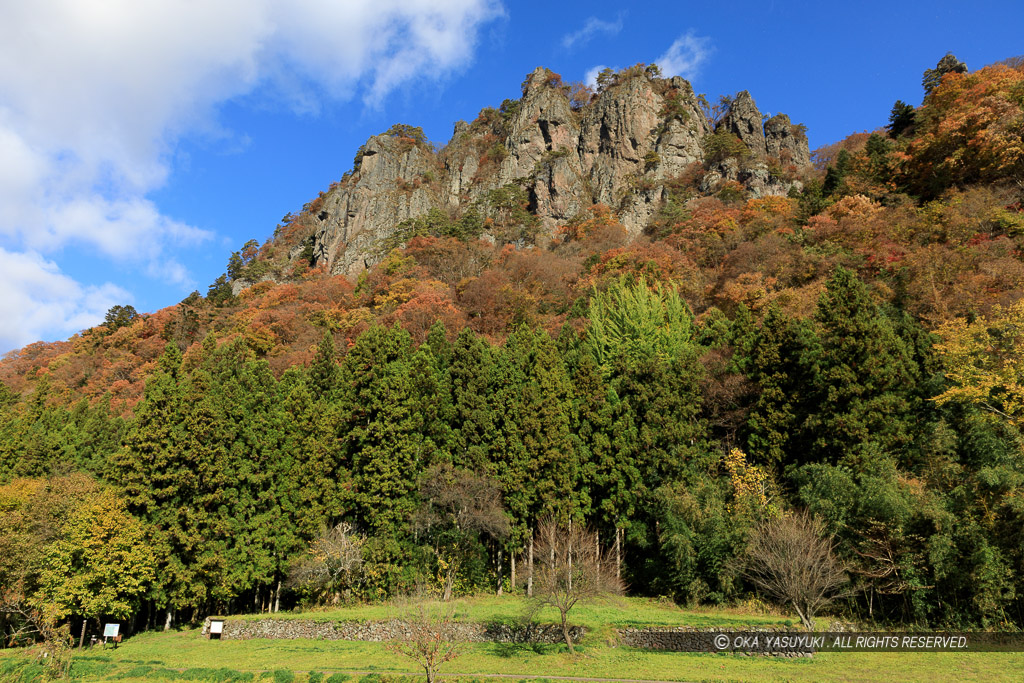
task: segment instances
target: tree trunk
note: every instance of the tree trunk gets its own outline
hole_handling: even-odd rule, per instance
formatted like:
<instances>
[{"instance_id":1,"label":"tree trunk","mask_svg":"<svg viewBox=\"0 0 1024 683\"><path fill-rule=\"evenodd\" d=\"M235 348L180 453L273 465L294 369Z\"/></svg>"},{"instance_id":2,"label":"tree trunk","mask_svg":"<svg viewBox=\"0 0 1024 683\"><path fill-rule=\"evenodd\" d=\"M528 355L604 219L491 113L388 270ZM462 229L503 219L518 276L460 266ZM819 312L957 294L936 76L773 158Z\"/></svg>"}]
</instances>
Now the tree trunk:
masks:
<instances>
[{"instance_id":1,"label":"tree trunk","mask_svg":"<svg viewBox=\"0 0 1024 683\"><path fill-rule=\"evenodd\" d=\"M615 536L615 544L616 566L616 578L621 580L621 529L616 525Z\"/></svg>"},{"instance_id":2,"label":"tree trunk","mask_svg":"<svg viewBox=\"0 0 1024 683\"><path fill-rule=\"evenodd\" d=\"M534 543L533 534L531 530L529 542L528 559L527 597L533 597L534 562Z\"/></svg>"},{"instance_id":3,"label":"tree trunk","mask_svg":"<svg viewBox=\"0 0 1024 683\"><path fill-rule=\"evenodd\" d=\"M510 592L514 593L516 588L516 556L514 552L510 555Z\"/></svg>"},{"instance_id":4,"label":"tree trunk","mask_svg":"<svg viewBox=\"0 0 1024 683\"><path fill-rule=\"evenodd\" d=\"M273 612L278 614L280 605L280 600L281 580L279 579L277 583L275 594L274 605Z\"/></svg>"},{"instance_id":5,"label":"tree trunk","mask_svg":"<svg viewBox=\"0 0 1024 683\"><path fill-rule=\"evenodd\" d=\"M497 553L498 573L497 591L497 595L500 596L503 594L503 561L502 550L499 546Z\"/></svg>"},{"instance_id":6,"label":"tree trunk","mask_svg":"<svg viewBox=\"0 0 1024 683\"><path fill-rule=\"evenodd\" d=\"M567 622L567 615L563 610L561 613L561 625L564 638L569 650L570 654L574 654L575 652L574 647L569 632Z\"/></svg>"},{"instance_id":7,"label":"tree trunk","mask_svg":"<svg viewBox=\"0 0 1024 683\"><path fill-rule=\"evenodd\" d=\"M453 560L449 565L445 576L445 580L442 599L445 603L451 600L453 596L453 588L456 566Z\"/></svg>"},{"instance_id":8,"label":"tree trunk","mask_svg":"<svg viewBox=\"0 0 1024 683\"><path fill-rule=\"evenodd\" d=\"M83 617L78 648L80 651L83 647L86 630L87 618Z\"/></svg>"},{"instance_id":9,"label":"tree trunk","mask_svg":"<svg viewBox=\"0 0 1024 683\"><path fill-rule=\"evenodd\" d=\"M798 605L794 603L794 608L797 612L799 616L804 627L808 630L812 630L812 623L809 617L809 614L805 614L805 611Z\"/></svg>"},{"instance_id":10,"label":"tree trunk","mask_svg":"<svg viewBox=\"0 0 1024 683\"><path fill-rule=\"evenodd\" d=\"M571 592L573 588L572 559L572 550L573 550L571 541L569 541L567 556L568 560L568 590ZM570 517L568 524L569 538L572 539L572 520Z\"/></svg>"}]
</instances>

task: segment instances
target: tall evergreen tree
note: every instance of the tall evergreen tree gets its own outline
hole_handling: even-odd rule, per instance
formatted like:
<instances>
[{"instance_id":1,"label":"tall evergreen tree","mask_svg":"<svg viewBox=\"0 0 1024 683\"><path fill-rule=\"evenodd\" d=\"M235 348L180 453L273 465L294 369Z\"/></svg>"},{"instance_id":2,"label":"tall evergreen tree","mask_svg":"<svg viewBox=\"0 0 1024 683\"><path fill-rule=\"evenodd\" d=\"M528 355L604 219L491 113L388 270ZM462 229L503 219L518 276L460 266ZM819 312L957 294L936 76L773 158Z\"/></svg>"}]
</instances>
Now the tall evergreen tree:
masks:
<instances>
[{"instance_id":1,"label":"tall evergreen tree","mask_svg":"<svg viewBox=\"0 0 1024 683\"><path fill-rule=\"evenodd\" d=\"M353 487L351 497L353 513L358 523L375 535L394 536L415 506L414 494L417 474L422 468L423 444L409 373L411 342L409 334L399 327L387 328L375 326L364 332L346 357L346 373L351 379L342 397L342 423L347 430L343 438L345 453L351 463Z\"/></svg>"},{"instance_id":2,"label":"tall evergreen tree","mask_svg":"<svg viewBox=\"0 0 1024 683\"><path fill-rule=\"evenodd\" d=\"M618 526L621 520L614 517L615 509L605 497L607 489L603 490L597 486L599 472L609 469L616 459L612 444L615 437L613 427L614 411L608 387L601 376L599 367L591 354L583 352L578 354L572 379L574 394L574 406L571 432L575 440L579 459L581 495L590 501L591 515L596 518L596 526L606 534Z\"/></svg>"},{"instance_id":3,"label":"tall evergreen tree","mask_svg":"<svg viewBox=\"0 0 1024 683\"><path fill-rule=\"evenodd\" d=\"M833 462L852 457L855 461L871 442L887 452L905 445L911 440L909 420L913 419L914 404L912 390L919 380L919 371L905 342L896 333L891 321L873 301L866 285L851 271L839 267L829 281L814 316L820 330L821 354L812 400L816 410L807 423L813 432L812 455L817 459Z\"/></svg>"},{"instance_id":4,"label":"tall evergreen tree","mask_svg":"<svg viewBox=\"0 0 1024 683\"><path fill-rule=\"evenodd\" d=\"M70 431L67 441L71 447L65 457L68 462L73 462L80 468L93 474L100 475L106 468L107 461L119 448L127 427L124 419L112 413L110 405L110 395L106 394L95 406L90 406L87 399L80 400L71 411L68 427Z\"/></svg>"},{"instance_id":5,"label":"tall evergreen tree","mask_svg":"<svg viewBox=\"0 0 1024 683\"><path fill-rule=\"evenodd\" d=\"M177 344L169 343L159 361L159 370L147 381L144 399L136 409L136 420L126 436L124 445L110 461L107 477L123 490L130 510L149 524L153 536L151 543L159 559L152 597L157 605L172 610L192 602L186 598L193 575L189 572L191 557L181 555L182 524L190 524L185 518L190 512L192 470L180 461L186 438L185 423L187 408L184 389L179 382L182 357Z\"/></svg>"},{"instance_id":6,"label":"tall evergreen tree","mask_svg":"<svg viewBox=\"0 0 1024 683\"><path fill-rule=\"evenodd\" d=\"M573 390L565 367L553 341L545 331L532 332L524 329L522 334L531 336L527 352L520 355L519 359L524 365L519 429L524 448L529 460L530 483L535 490L532 514L535 519L557 512L581 518L589 512L590 502L585 490L579 486L580 465L576 444L571 435L573 416Z\"/></svg>"},{"instance_id":7,"label":"tall evergreen tree","mask_svg":"<svg viewBox=\"0 0 1024 683\"><path fill-rule=\"evenodd\" d=\"M423 461L426 468L435 463L442 462L451 463L454 438L452 424L455 412L451 392L451 384L444 357L435 352L428 339L412 356L409 367L413 408L417 416L416 421L421 427L421 435L423 439Z\"/></svg>"},{"instance_id":8,"label":"tall evergreen tree","mask_svg":"<svg viewBox=\"0 0 1024 683\"><path fill-rule=\"evenodd\" d=\"M897 138L907 130L913 126L916 114L913 106L903 102L902 100L897 100L893 106L889 116L889 122L886 128L890 138Z\"/></svg>"},{"instance_id":9,"label":"tall evergreen tree","mask_svg":"<svg viewBox=\"0 0 1024 683\"><path fill-rule=\"evenodd\" d=\"M461 331L452 347L452 355L448 374L451 387L453 407L452 434L452 455L455 466L483 474L494 474L491 470L492 450L495 439L495 422L497 418L491 399L493 352L489 345L467 327Z\"/></svg>"},{"instance_id":10,"label":"tall evergreen tree","mask_svg":"<svg viewBox=\"0 0 1024 683\"><path fill-rule=\"evenodd\" d=\"M532 455L524 444L522 430L524 414L523 392L526 384L526 368L532 348L532 334L524 328L518 328L506 341L504 347L496 350L490 368L489 384L493 387L489 406L493 420L487 442L489 459L486 464L488 473L501 484L507 511L512 521L510 539L515 543L525 538L532 526L537 492L530 473Z\"/></svg>"},{"instance_id":11,"label":"tall evergreen tree","mask_svg":"<svg viewBox=\"0 0 1024 683\"><path fill-rule=\"evenodd\" d=\"M283 553L290 555L306 547L323 529L330 528L344 515L343 492L350 483L346 464L337 437L339 427L338 408L314 397L301 370L293 368L287 371L280 384L279 410L277 418L282 439L279 458L273 463L278 499L285 522L282 538Z\"/></svg>"},{"instance_id":12,"label":"tall evergreen tree","mask_svg":"<svg viewBox=\"0 0 1024 683\"><path fill-rule=\"evenodd\" d=\"M777 306L773 305L768 309L757 335L749 364L749 376L757 384L758 395L747 421L747 450L756 461L774 466L787 465L789 459L802 451L804 423L811 408L809 393L812 389L812 376L817 348L817 339L810 326L790 319Z\"/></svg>"},{"instance_id":13,"label":"tall evergreen tree","mask_svg":"<svg viewBox=\"0 0 1024 683\"><path fill-rule=\"evenodd\" d=\"M325 331L317 348L317 352L309 369L308 380L310 389L317 395L328 399L333 397L340 380L340 372L337 361L337 357L332 332Z\"/></svg>"},{"instance_id":14,"label":"tall evergreen tree","mask_svg":"<svg viewBox=\"0 0 1024 683\"><path fill-rule=\"evenodd\" d=\"M281 436L276 417L276 382L266 362L254 359L248 346L240 339L211 350L202 366L210 375L211 385L207 392L224 455L220 467L227 498L221 508L230 521L225 550L226 566L217 599L228 602L243 593L273 584L281 579L284 561L280 546L282 541L274 530L282 527L282 516L274 479L274 465L279 457Z\"/></svg>"}]
</instances>

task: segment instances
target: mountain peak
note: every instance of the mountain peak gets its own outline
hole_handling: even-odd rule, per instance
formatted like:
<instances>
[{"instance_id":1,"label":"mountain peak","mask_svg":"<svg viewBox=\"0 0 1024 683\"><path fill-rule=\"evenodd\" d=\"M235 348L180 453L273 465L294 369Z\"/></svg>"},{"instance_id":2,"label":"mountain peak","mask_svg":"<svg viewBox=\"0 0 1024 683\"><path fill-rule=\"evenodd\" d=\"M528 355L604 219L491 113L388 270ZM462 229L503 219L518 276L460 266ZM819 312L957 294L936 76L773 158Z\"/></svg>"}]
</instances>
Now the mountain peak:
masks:
<instances>
[{"instance_id":1,"label":"mountain peak","mask_svg":"<svg viewBox=\"0 0 1024 683\"><path fill-rule=\"evenodd\" d=\"M290 245L290 259L311 257L311 265L352 276L380 261L387 250L415 234L441 229L437 227L412 225L432 212L454 222L463 221L470 212L480 216L478 235L497 241L546 243L558 226L599 204L610 206L631 236L639 236L666 195L665 186L696 165L715 177L703 187L710 194L723 182L738 181L754 196L785 195L810 163L806 136L783 115L773 117L768 128L748 91L739 92L716 128L689 83L680 77L660 78L654 68L638 65L619 72L603 74L597 93L583 84L566 84L557 73L539 65L522 83L522 98L483 110L473 123L456 122L451 141L438 151L425 141L421 129L400 125L369 139L357 155L354 171L315 202L317 212L307 212L299 235L312 249ZM736 164L708 151L708 138L721 130L738 139ZM768 173L769 162L788 166L793 171L783 178Z\"/></svg>"}]
</instances>

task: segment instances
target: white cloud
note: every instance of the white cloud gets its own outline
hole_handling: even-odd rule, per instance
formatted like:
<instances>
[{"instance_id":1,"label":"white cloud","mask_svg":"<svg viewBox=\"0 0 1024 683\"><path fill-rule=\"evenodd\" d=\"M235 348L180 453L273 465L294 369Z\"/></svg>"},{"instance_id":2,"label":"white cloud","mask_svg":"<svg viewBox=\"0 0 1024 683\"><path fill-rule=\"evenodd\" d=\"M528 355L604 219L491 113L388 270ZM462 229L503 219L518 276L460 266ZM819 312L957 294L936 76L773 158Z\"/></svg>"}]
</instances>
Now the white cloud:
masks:
<instances>
[{"instance_id":1,"label":"white cloud","mask_svg":"<svg viewBox=\"0 0 1024 683\"><path fill-rule=\"evenodd\" d=\"M46 230L26 237L23 242L31 248L43 250L50 244L80 242L91 244L112 258L134 262L149 263L161 259L166 246L192 246L209 240L213 234L163 216L152 202L138 197L112 201L93 195L75 197L47 212Z\"/></svg>"},{"instance_id":2,"label":"white cloud","mask_svg":"<svg viewBox=\"0 0 1024 683\"><path fill-rule=\"evenodd\" d=\"M0 327L0 348L7 349L18 347L45 337L67 336L103 321L106 312L112 305L129 303L133 300L128 292L110 283L85 287L61 272L56 264L33 252L13 253L0 248L0 289L4 294L0 299L0 318L5 324Z\"/></svg>"},{"instance_id":3,"label":"white cloud","mask_svg":"<svg viewBox=\"0 0 1024 683\"><path fill-rule=\"evenodd\" d=\"M597 77L600 72L607 68L603 63L595 66L585 72L583 82L596 90L597 86Z\"/></svg>"},{"instance_id":4,"label":"white cloud","mask_svg":"<svg viewBox=\"0 0 1024 683\"><path fill-rule=\"evenodd\" d=\"M595 17L589 17L581 28L574 32L566 35L562 38L562 44L564 48L571 49L576 46L583 46L599 34L606 34L610 36L617 35L623 27L623 20L621 14L615 22L601 20Z\"/></svg>"},{"instance_id":5,"label":"white cloud","mask_svg":"<svg viewBox=\"0 0 1024 683\"><path fill-rule=\"evenodd\" d=\"M497 0L364 0L341 2L326 0L280 1L271 2L269 16L277 29L273 39L262 57L276 64L276 76L299 76L319 84L335 97L347 97L360 82L365 85L364 102L376 106L394 89L410 81L439 78L468 63L476 46L476 31L481 24L503 13Z\"/></svg>"},{"instance_id":6,"label":"white cloud","mask_svg":"<svg viewBox=\"0 0 1024 683\"><path fill-rule=\"evenodd\" d=\"M198 2L175 0L36 0L0 3L0 215L0 246L19 251L31 263L37 254L57 254L67 246L90 246L125 267L175 283L188 283L188 273L167 252L212 238L211 233L168 217L146 197L168 180L175 144L185 134L225 136L216 118L219 104L267 87L275 98L296 110L315 110L323 98L346 99L359 96L368 106L379 106L393 89L424 79L439 79L466 65L472 57L480 25L502 13L499 0L209 0Z\"/></svg>"},{"instance_id":7,"label":"white cloud","mask_svg":"<svg viewBox=\"0 0 1024 683\"><path fill-rule=\"evenodd\" d=\"M675 41L664 54L654 61L661 67L662 72L665 77L680 76L689 80L694 80L698 74L700 68L706 61L713 51L710 38L695 35L692 29Z\"/></svg>"}]
</instances>

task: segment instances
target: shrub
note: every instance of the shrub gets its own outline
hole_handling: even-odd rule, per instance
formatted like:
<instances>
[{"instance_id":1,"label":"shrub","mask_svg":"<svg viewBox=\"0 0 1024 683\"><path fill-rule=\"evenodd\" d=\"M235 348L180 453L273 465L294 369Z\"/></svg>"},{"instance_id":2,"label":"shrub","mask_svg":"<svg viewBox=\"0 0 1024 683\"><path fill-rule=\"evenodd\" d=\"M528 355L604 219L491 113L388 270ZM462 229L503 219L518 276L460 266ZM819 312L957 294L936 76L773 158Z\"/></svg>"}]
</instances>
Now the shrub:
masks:
<instances>
[{"instance_id":1,"label":"shrub","mask_svg":"<svg viewBox=\"0 0 1024 683\"><path fill-rule=\"evenodd\" d=\"M723 128L719 128L715 133L704 138L702 145L707 163L717 163L731 157L740 160L744 159L750 155L749 149L740 139Z\"/></svg>"}]
</instances>

